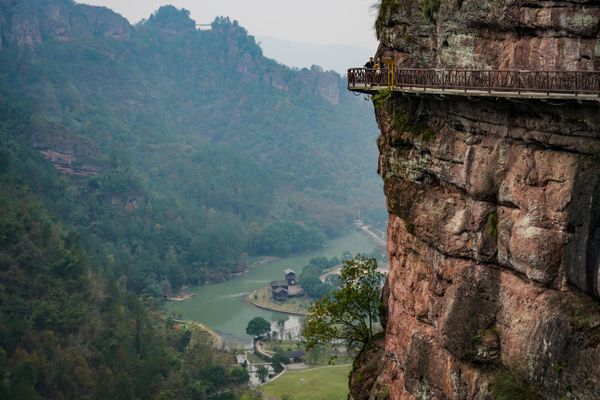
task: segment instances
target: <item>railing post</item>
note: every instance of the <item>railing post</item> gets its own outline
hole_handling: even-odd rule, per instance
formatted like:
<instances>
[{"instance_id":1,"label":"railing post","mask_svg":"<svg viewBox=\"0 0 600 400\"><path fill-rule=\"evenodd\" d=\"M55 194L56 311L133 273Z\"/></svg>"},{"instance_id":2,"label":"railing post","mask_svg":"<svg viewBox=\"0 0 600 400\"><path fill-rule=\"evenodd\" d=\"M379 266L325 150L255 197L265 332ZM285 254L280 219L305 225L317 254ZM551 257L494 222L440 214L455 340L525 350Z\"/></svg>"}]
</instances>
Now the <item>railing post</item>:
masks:
<instances>
[{"instance_id":1,"label":"railing post","mask_svg":"<svg viewBox=\"0 0 600 400\"><path fill-rule=\"evenodd\" d=\"M446 90L445 89L446 83L446 76L445 71L443 68L440 72L441 76L441 81L442 91Z\"/></svg>"},{"instance_id":2,"label":"railing post","mask_svg":"<svg viewBox=\"0 0 600 400\"><path fill-rule=\"evenodd\" d=\"M387 81L388 89L392 89L393 88L394 78L394 63L393 59L386 59L387 73Z\"/></svg>"}]
</instances>

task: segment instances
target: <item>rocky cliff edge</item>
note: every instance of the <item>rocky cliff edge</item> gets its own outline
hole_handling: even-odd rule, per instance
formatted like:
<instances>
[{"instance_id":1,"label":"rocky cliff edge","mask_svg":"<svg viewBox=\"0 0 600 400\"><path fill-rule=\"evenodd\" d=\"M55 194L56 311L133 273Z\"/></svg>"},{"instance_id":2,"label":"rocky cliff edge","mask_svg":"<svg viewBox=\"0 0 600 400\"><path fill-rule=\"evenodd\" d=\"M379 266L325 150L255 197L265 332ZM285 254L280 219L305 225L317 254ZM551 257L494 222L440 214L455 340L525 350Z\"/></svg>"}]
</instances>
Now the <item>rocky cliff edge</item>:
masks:
<instances>
[{"instance_id":1,"label":"rocky cliff edge","mask_svg":"<svg viewBox=\"0 0 600 400\"><path fill-rule=\"evenodd\" d=\"M599 399L600 387L600 325L599 291L600 235L600 108L597 104L557 103L452 97L405 97L397 93L375 109L381 131L379 169L384 181L389 213L388 242L390 272L384 296L386 311L385 339L361 356L350 379L353 399ZM377 55L393 59L398 67L569 70L600 70L600 2L588 1L383 0L377 28L381 44ZM366 375L365 365L379 365Z\"/></svg>"}]
</instances>

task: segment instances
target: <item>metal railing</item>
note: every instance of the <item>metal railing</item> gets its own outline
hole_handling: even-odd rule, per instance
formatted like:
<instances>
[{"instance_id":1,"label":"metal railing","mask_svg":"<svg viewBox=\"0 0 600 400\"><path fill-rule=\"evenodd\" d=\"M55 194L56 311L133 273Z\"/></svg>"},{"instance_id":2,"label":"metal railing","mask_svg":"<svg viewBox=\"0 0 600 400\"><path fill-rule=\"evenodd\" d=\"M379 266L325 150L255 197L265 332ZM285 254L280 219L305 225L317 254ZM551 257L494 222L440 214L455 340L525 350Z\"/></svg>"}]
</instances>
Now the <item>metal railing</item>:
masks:
<instances>
[{"instance_id":1,"label":"metal railing","mask_svg":"<svg viewBox=\"0 0 600 400\"><path fill-rule=\"evenodd\" d=\"M530 71L508 70L462 70L440 69L383 69L377 70L361 68L353 68L348 70L348 88L351 90L355 88L386 87L400 90L412 88L452 89L468 91L507 92L515 93L532 92L550 93L600 95L600 71Z\"/></svg>"}]
</instances>

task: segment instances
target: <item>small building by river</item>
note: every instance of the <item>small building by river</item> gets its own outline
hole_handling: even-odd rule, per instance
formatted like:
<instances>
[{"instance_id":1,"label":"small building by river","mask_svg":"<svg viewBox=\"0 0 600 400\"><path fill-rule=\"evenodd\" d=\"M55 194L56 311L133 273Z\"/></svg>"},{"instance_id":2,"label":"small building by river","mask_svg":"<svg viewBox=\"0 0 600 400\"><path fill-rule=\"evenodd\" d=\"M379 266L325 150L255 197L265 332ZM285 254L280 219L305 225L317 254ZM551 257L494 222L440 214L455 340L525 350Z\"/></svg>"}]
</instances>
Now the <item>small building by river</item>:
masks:
<instances>
[{"instance_id":1,"label":"small building by river","mask_svg":"<svg viewBox=\"0 0 600 400\"><path fill-rule=\"evenodd\" d=\"M285 302L291 297L297 297L304 296L304 291L301 286L297 284L295 271L291 269L285 269L284 274L285 280L277 281L272 281L271 284L272 296L274 300L279 301Z\"/></svg>"}]
</instances>

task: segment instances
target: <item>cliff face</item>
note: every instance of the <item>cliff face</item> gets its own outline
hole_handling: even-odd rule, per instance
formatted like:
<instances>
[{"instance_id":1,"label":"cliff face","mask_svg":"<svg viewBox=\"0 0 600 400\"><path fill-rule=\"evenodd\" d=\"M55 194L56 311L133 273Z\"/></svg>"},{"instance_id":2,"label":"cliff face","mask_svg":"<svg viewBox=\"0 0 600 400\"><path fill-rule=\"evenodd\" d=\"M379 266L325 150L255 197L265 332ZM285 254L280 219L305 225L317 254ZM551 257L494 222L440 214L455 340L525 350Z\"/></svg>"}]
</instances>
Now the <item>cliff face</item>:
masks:
<instances>
[{"instance_id":1,"label":"cliff face","mask_svg":"<svg viewBox=\"0 0 600 400\"><path fill-rule=\"evenodd\" d=\"M100 152L96 143L92 140L75 134L65 127L58 124L46 122L44 123L39 122L31 125L31 130L32 146L38 150L60 172L68 175L87 176L93 176L98 174L102 169L99 160Z\"/></svg>"},{"instance_id":2,"label":"cliff face","mask_svg":"<svg viewBox=\"0 0 600 400\"><path fill-rule=\"evenodd\" d=\"M126 19L106 8L77 4L70 0L51 1L35 0L16 1L12 0L0 0L0 50L6 47L28 48L49 40L61 42L68 42L78 39L96 37L100 37L118 40L124 40L130 37L133 29Z\"/></svg>"},{"instance_id":3,"label":"cliff face","mask_svg":"<svg viewBox=\"0 0 600 400\"><path fill-rule=\"evenodd\" d=\"M600 323L598 266L600 262L600 118L597 104L548 104L540 101L478 100L456 97L403 97L397 94L375 110L381 131L379 169L384 181L389 213L388 242L390 272L384 298L387 322L383 350L371 355L384 366L369 390L353 390L353 398L435 399L541 398L546 399L597 399L600 392ZM380 40L379 56L393 58L397 66L429 68L557 69L600 70L600 3L593 1L568 1L384 0L378 24ZM354 373L350 382L354 388L359 377Z\"/></svg>"}]
</instances>

